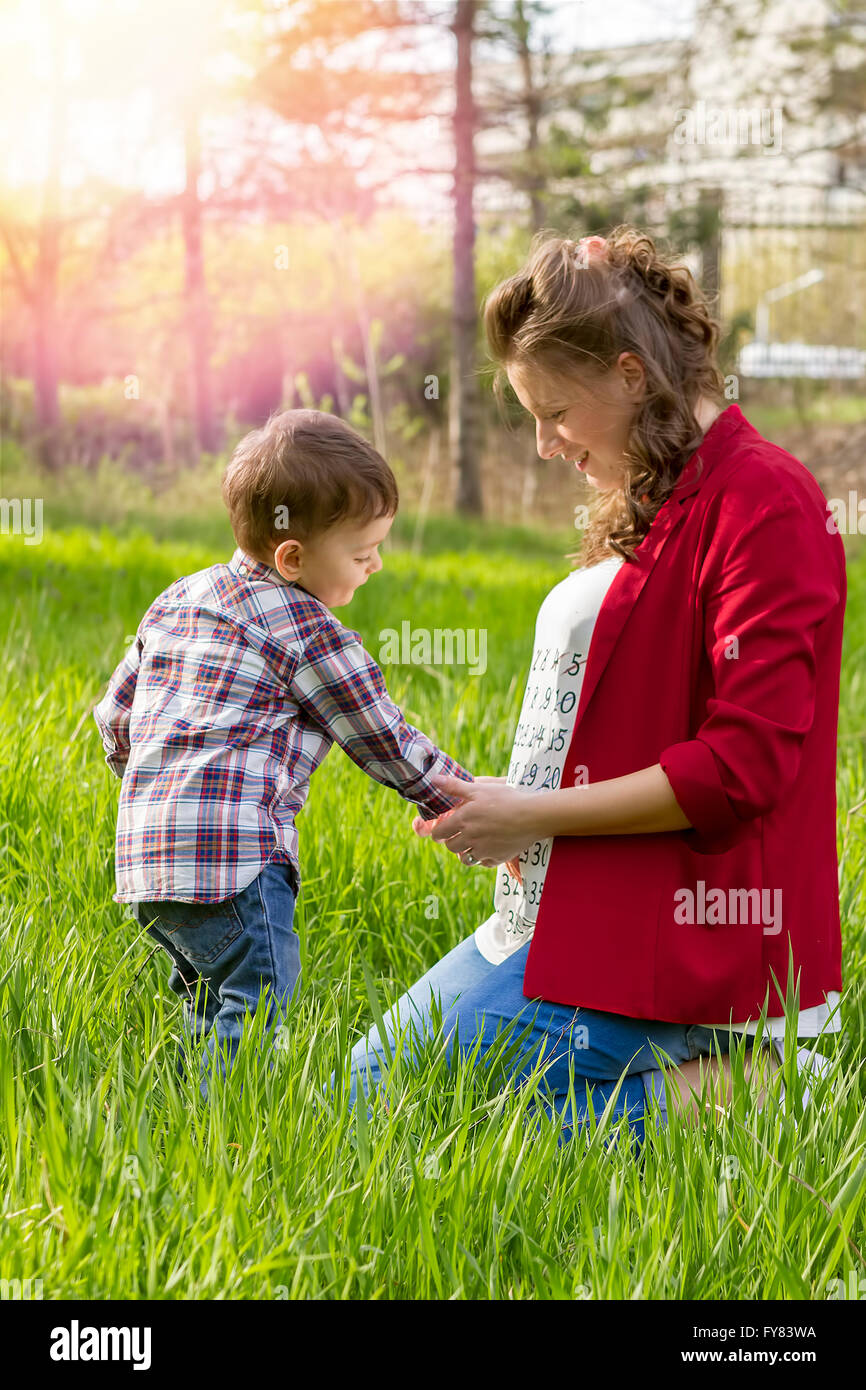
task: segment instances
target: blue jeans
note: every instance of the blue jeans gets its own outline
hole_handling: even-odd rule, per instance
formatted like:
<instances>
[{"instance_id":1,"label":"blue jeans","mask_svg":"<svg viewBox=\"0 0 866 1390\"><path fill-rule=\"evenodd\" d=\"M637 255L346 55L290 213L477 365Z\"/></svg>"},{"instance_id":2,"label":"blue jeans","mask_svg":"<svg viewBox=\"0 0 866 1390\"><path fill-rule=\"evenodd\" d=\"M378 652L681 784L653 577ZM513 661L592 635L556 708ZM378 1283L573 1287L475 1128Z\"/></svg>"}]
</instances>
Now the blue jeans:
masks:
<instances>
[{"instance_id":1,"label":"blue jeans","mask_svg":"<svg viewBox=\"0 0 866 1390\"><path fill-rule=\"evenodd\" d=\"M200 1093L207 1098L207 1079L215 1053L232 1066L247 1016L264 1006L266 1031L272 1043L301 982L299 940L293 925L297 881L291 864L275 863L267 865L253 882L235 896L219 902L145 901L129 904L134 918L167 953L173 965L168 984L183 999L186 1046L199 1054ZM183 1053L178 1068L184 1070Z\"/></svg>"},{"instance_id":2,"label":"blue jeans","mask_svg":"<svg viewBox=\"0 0 866 1390\"><path fill-rule=\"evenodd\" d=\"M662 1076L651 1042L675 1065L715 1051L714 1035L721 1051L727 1051L731 1033L699 1026L649 1020L526 998L522 987L529 942L497 966L487 961L478 950L473 935L464 940L426 973L385 1013L386 1041L393 1056L395 1039L403 1035L402 1055L412 1062L417 1055L417 1043L433 1036L433 1004L441 1011L449 1063L456 1047L463 1056L476 1051L478 1063L498 1053L504 1081L525 1082L540 1062L545 1069L538 1100L532 1107L563 1115L562 1139L568 1139L588 1121L590 1105L597 1118L618 1089L611 1116L612 1124L624 1116L639 1146L643 1142L648 1100L657 1099L659 1129L668 1121ZM375 1027L352 1048L349 1104L355 1106L359 1085L367 1096L378 1086L388 1065L380 1033ZM573 1073L575 1110L569 1109L569 1073Z\"/></svg>"}]
</instances>

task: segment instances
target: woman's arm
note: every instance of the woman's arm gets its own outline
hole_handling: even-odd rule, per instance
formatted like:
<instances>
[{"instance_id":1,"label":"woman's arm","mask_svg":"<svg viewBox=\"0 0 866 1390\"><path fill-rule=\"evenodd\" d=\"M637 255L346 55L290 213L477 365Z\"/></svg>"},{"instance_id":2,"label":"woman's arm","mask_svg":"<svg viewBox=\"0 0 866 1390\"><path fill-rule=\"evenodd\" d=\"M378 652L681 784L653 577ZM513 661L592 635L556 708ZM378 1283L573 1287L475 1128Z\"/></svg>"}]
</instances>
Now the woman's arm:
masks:
<instances>
[{"instance_id":1,"label":"woman's arm","mask_svg":"<svg viewBox=\"0 0 866 1390\"><path fill-rule=\"evenodd\" d=\"M536 841L550 836L655 833L691 828L659 763L638 772L599 783L539 792L487 782L468 785L444 776L432 779L446 794L463 797L463 804L438 820L414 825L419 834L426 834L458 854L471 848L476 862L494 867L513 858Z\"/></svg>"},{"instance_id":2,"label":"woman's arm","mask_svg":"<svg viewBox=\"0 0 866 1390\"><path fill-rule=\"evenodd\" d=\"M629 834L671 831L691 828L691 824L676 799L670 784L659 763L640 771L598 783L558 789L546 795L539 794L537 809L538 838L561 835Z\"/></svg>"}]
</instances>

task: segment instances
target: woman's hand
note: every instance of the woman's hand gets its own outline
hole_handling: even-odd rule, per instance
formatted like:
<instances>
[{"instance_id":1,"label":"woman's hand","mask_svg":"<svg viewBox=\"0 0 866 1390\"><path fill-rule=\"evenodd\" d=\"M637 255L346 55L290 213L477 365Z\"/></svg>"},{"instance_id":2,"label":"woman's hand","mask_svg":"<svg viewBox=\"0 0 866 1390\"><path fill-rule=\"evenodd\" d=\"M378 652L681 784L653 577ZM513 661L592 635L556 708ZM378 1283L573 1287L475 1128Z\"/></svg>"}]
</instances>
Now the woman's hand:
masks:
<instances>
[{"instance_id":1,"label":"woman's hand","mask_svg":"<svg viewBox=\"0 0 866 1390\"><path fill-rule=\"evenodd\" d=\"M447 795L461 798L461 804L431 821L416 817L412 825L417 833L442 843L466 862L464 855L470 853L475 864L491 868L514 860L538 838L532 826L532 799L537 793L507 785L506 778L478 777L471 783L443 774L432 779L435 785Z\"/></svg>"}]
</instances>

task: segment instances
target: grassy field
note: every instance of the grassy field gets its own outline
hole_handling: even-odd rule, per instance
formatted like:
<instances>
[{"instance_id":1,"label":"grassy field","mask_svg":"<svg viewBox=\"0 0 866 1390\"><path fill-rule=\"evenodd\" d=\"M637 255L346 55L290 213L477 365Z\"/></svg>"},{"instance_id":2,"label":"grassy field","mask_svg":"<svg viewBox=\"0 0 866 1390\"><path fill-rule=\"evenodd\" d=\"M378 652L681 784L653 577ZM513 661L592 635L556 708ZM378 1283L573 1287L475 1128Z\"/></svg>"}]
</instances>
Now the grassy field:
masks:
<instances>
[{"instance_id":1,"label":"grassy field","mask_svg":"<svg viewBox=\"0 0 866 1390\"><path fill-rule=\"evenodd\" d=\"M304 885L298 908L305 987L284 1049L271 1070L252 1045L243 1049L233 1079L204 1107L173 1071L180 1007L167 987L167 968L112 900L116 781L105 767L90 711L149 601L176 576L224 557L225 522L203 511L177 515L166 504L99 530L92 498L87 526L74 526L73 508L48 508L42 545L0 537L0 725L0 1010L0 1276L42 1281L43 1298L482 1298L822 1299L835 1279L863 1278L866 1147L862 1090L866 751L866 554L852 559L839 742L839 840L847 996L844 1038L824 1046L833 1069L796 1127L799 1082L787 1058L788 1102L757 1112L741 1083L730 1116L713 1126L652 1136L637 1161L604 1121L583 1139L558 1149L554 1122L537 1133L523 1121L529 1093L496 1094L465 1067L448 1073L433 1042L425 1070L398 1078L393 1107L355 1125L323 1096L326 1080L371 1016L490 913L493 873L470 870L410 832L410 805L369 780L336 749L318 773L300 823ZM340 615L377 655L380 631L410 616L413 626L487 628L488 670L474 679L460 669L385 668L390 689L409 718L477 774L504 774L528 665L537 603L565 570L574 535L544 536L431 521L420 556L400 547L413 530L402 518L383 570ZM376 988L372 1002L363 978L365 960Z\"/></svg>"}]
</instances>

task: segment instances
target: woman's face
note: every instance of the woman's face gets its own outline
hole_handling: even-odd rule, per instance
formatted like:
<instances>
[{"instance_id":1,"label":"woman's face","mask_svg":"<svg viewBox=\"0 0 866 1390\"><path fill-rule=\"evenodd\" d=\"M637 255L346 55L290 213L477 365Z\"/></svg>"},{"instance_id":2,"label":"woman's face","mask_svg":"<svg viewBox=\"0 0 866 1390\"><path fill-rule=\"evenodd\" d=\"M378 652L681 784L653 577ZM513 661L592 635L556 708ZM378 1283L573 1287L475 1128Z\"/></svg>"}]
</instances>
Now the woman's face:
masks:
<instances>
[{"instance_id":1,"label":"woman's face","mask_svg":"<svg viewBox=\"0 0 866 1390\"><path fill-rule=\"evenodd\" d=\"M548 459L561 455L583 474L594 488L605 490L623 486L625 473L624 452L627 446L631 423L635 416L645 387L644 370L639 358L633 353L622 353L612 368L600 377L556 376L523 365L506 367L507 375L521 405L535 417L537 450L540 457Z\"/></svg>"}]
</instances>

